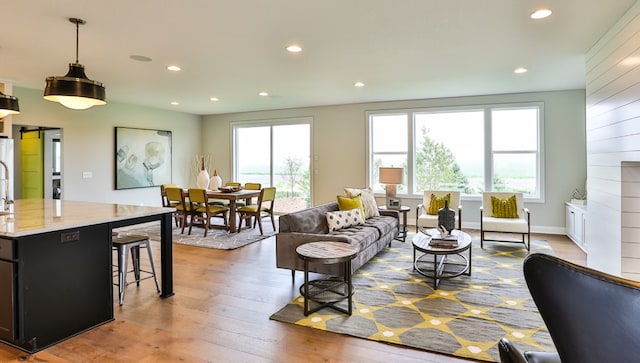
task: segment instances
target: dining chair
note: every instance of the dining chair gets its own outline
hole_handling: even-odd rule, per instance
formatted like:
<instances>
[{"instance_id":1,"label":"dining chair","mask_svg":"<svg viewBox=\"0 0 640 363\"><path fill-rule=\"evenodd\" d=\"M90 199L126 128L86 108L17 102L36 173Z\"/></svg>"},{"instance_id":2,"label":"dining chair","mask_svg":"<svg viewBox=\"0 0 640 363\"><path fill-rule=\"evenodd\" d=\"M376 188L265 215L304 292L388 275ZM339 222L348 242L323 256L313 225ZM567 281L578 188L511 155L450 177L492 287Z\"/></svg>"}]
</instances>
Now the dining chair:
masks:
<instances>
[{"instance_id":1,"label":"dining chair","mask_svg":"<svg viewBox=\"0 0 640 363\"><path fill-rule=\"evenodd\" d=\"M247 220L251 221L251 218L255 218L253 225L254 229L257 223L259 227L260 233L263 236L262 219L266 217L270 217L273 229L275 232L275 227L274 214L273 214L276 191L275 187L262 188L258 199L257 204L253 204L238 208L237 211L239 214L239 221L238 232L240 232L243 221Z\"/></svg>"},{"instance_id":2,"label":"dining chair","mask_svg":"<svg viewBox=\"0 0 640 363\"><path fill-rule=\"evenodd\" d=\"M168 204L177 209L173 214L174 218L178 221L181 228L181 233L183 234L187 222L187 218L191 215L191 207L189 203L187 203L182 188L176 187L168 187L164 189Z\"/></svg>"},{"instance_id":3,"label":"dining chair","mask_svg":"<svg viewBox=\"0 0 640 363\"><path fill-rule=\"evenodd\" d=\"M248 182L244 184L244 189L247 190L261 190L262 188L261 183L256 183ZM236 202L237 209L244 206L253 204L253 198L250 198L246 201L240 200Z\"/></svg>"},{"instance_id":4,"label":"dining chair","mask_svg":"<svg viewBox=\"0 0 640 363\"><path fill-rule=\"evenodd\" d=\"M162 204L163 207L174 207L178 204L174 201L173 204L167 200L166 194L166 190L165 189L170 187L174 187L178 188L180 186L176 184L161 184L160 189ZM179 222L177 216L174 219L177 227Z\"/></svg>"},{"instance_id":5,"label":"dining chair","mask_svg":"<svg viewBox=\"0 0 640 363\"><path fill-rule=\"evenodd\" d=\"M195 188L189 188L188 190L189 202L191 206L191 216L188 233L190 235L194 224L200 222L204 228L204 236L206 237L211 224L211 218L215 217L219 217L223 218L225 228L228 228L228 216L229 208L225 206L215 205L209 203L205 189Z\"/></svg>"}]
</instances>

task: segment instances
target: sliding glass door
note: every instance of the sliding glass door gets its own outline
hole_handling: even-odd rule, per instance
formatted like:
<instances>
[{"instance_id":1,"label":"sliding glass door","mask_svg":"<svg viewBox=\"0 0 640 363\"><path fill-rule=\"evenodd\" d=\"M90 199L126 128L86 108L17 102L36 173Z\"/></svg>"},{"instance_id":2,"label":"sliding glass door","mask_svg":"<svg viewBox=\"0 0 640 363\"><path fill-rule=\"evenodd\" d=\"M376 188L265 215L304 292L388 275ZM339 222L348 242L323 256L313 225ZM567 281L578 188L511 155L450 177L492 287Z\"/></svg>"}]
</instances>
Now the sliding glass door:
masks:
<instances>
[{"instance_id":1,"label":"sliding glass door","mask_svg":"<svg viewBox=\"0 0 640 363\"><path fill-rule=\"evenodd\" d=\"M282 120L233 124L233 143L234 179L240 183L253 182L260 183L264 186L275 186L277 190L275 209L276 213L286 213L310 207L311 163L311 119L296 119L294 120Z\"/></svg>"}]
</instances>

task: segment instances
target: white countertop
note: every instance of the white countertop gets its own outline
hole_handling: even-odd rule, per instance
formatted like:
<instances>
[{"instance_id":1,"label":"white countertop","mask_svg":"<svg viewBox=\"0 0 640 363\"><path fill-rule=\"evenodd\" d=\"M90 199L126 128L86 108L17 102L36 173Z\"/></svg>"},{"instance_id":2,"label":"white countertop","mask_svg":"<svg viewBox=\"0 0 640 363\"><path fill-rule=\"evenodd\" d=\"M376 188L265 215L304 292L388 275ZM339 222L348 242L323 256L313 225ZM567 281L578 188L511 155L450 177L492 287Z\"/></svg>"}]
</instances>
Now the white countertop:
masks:
<instances>
[{"instance_id":1,"label":"white countertop","mask_svg":"<svg viewBox=\"0 0 640 363\"><path fill-rule=\"evenodd\" d=\"M102 203L45 199L20 199L15 201L12 214L0 215L0 236L9 237L17 237L71 228L75 228L95 224L113 222L126 219L164 214L176 210L173 208L157 207Z\"/></svg>"}]
</instances>

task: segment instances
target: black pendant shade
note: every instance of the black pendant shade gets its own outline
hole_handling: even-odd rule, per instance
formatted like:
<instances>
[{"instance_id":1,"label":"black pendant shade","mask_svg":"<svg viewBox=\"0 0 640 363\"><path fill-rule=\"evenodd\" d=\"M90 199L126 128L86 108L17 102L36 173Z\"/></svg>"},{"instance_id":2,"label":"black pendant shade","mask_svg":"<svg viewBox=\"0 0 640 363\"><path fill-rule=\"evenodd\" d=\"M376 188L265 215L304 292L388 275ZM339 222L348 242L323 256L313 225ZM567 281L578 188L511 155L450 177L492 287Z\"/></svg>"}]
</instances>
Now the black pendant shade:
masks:
<instances>
[{"instance_id":1,"label":"black pendant shade","mask_svg":"<svg viewBox=\"0 0 640 363\"><path fill-rule=\"evenodd\" d=\"M73 109L87 109L93 106L106 104L106 94L104 86L101 82L91 80L86 76L83 65L79 64L78 59L78 30L80 24L85 24L85 20L74 18L68 20L76 25L76 62L69 64L69 72L64 76L52 76L46 78L46 84L44 92L44 98L51 101L58 102L67 107Z\"/></svg>"},{"instance_id":2,"label":"black pendant shade","mask_svg":"<svg viewBox=\"0 0 640 363\"><path fill-rule=\"evenodd\" d=\"M15 114L20 114L18 99L15 97L10 95L6 95L0 92L0 119L8 115Z\"/></svg>"}]
</instances>

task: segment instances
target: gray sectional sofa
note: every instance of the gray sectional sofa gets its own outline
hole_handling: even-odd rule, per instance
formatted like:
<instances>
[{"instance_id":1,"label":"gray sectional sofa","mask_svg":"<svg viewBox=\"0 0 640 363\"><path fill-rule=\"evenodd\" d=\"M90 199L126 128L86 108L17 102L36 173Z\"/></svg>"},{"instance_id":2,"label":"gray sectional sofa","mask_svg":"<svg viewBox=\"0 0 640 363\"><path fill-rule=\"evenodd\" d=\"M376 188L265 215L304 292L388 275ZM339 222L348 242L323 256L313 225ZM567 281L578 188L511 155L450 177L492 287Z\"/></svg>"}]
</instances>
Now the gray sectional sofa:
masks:
<instances>
[{"instance_id":1,"label":"gray sectional sofa","mask_svg":"<svg viewBox=\"0 0 640 363\"><path fill-rule=\"evenodd\" d=\"M359 251L356 257L352 262L352 272L362 266L384 248L391 245L391 241L398 236L399 228L399 222L397 212L393 211L380 211L380 216L373 217L366 219L364 225L359 225L330 232L326 218L326 212L339 211L337 202L331 202L279 217L279 232L276 236L276 250L277 268L291 269L293 278L296 270L304 271L303 261L297 255L295 250L297 246L308 242L323 241L337 241L347 243L357 247ZM336 275L343 275L343 264L329 265L315 264L311 263L309 269L313 272Z\"/></svg>"}]
</instances>

